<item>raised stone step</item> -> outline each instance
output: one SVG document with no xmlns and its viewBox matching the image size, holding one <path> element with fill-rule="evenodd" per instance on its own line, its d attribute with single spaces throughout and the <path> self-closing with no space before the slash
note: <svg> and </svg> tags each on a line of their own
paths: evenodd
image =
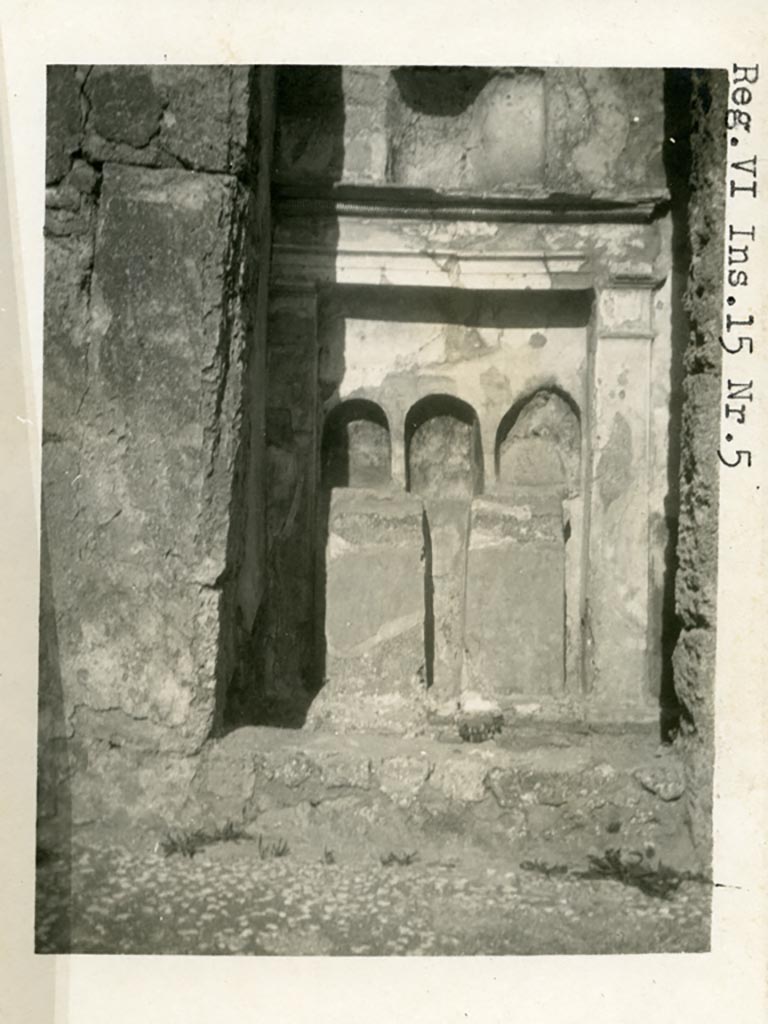
<svg viewBox="0 0 768 1024">
<path fill-rule="evenodd" d="M 207 746 L 197 758 L 141 759 L 135 751 L 92 751 L 89 769 L 72 779 L 72 823 L 142 827 L 149 838 L 166 829 L 220 827 L 231 821 L 257 832 L 288 839 L 293 850 L 346 847 L 371 856 L 385 847 L 440 848 L 482 847 L 494 856 L 570 861 L 607 848 L 642 849 L 651 846 L 669 862 L 690 865 L 692 856 L 683 813 L 683 772 L 673 749 L 659 746 L 650 730 L 638 728 L 628 734 L 529 727 L 477 744 L 431 737 L 410 738 L 364 734 L 342 736 L 256 727 L 241 729 Z"/>
</svg>

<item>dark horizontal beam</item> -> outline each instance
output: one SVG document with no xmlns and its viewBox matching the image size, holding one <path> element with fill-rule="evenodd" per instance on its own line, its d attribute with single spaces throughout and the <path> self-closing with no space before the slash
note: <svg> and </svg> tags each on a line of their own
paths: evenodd
<svg viewBox="0 0 768 1024">
<path fill-rule="evenodd" d="M 631 195 L 617 197 L 576 195 L 538 190 L 520 191 L 514 195 L 457 193 L 399 186 L 341 185 L 288 185 L 279 183 L 272 186 L 273 203 L 278 217 L 306 216 L 352 216 L 439 220 L 484 220 L 504 222 L 578 222 L 647 223 L 668 209 L 667 193 Z"/>
</svg>

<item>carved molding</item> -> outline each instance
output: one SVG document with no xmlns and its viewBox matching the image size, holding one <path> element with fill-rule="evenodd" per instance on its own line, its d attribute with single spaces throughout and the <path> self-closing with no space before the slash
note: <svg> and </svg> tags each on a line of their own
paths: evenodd
<svg viewBox="0 0 768 1024">
<path fill-rule="evenodd" d="M 307 281 L 344 284 L 437 287 L 492 290 L 514 290 L 585 289 L 594 286 L 594 274 L 586 256 L 578 252 L 461 253 L 448 250 L 424 252 L 413 250 L 369 250 L 342 248 L 336 250 L 277 244 L 272 251 L 272 280 L 278 285 Z"/>
</svg>

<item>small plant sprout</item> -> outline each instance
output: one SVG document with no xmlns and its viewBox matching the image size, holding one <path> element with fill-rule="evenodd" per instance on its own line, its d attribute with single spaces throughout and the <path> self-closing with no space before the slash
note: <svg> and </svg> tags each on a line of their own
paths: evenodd
<svg viewBox="0 0 768 1024">
<path fill-rule="evenodd" d="M 711 880 L 699 873 L 678 870 L 661 862 L 653 863 L 656 852 L 652 844 L 647 844 L 643 851 L 638 850 L 626 852 L 613 848 L 607 849 L 602 856 L 588 855 L 589 865 L 585 868 L 571 868 L 563 864 L 550 864 L 540 861 L 524 861 L 519 865 L 522 869 L 540 874 L 546 877 L 564 876 L 571 880 L 612 880 L 638 889 L 648 896 L 667 900 L 673 896 L 684 881 L 692 881 L 711 884 Z"/>
<path fill-rule="evenodd" d="M 156 848 L 166 857 L 178 854 L 191 858 L 202 848 L 222 842 L 230 842 L 248 838 L 247 831 L 229 820 L 225 825 L 208 830 L 203 829 L 189 830 L 178 829 L 169 831 L 159 842 Z"/>
<path fill-rule="evenodd" d="M 258 852 L 260 860 L 285 857 L 289 852 L 289 846 L 286 840 L 279 838 L 274 841 L 265 840 L 263 836 L 259 833 L 258 840 Z"/>
<path fill-rule="evenodd" d="M 383 866 L 387 867 L 395 865 L 398 866 L 411 866 L 418 858 L 418 853 L 414 851 L 412 852 L 400 854 L 390 851 L 389 853 L 380 857 L 380 861 Z"/>
</svg>

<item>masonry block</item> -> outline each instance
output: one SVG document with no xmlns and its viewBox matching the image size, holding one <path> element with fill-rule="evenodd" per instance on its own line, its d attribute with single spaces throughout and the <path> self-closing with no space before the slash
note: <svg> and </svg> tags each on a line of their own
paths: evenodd
<svg viewBox="0 0 768 1024">
<path fill-rule="evenodd" d="M 92 159 L 150 166 L 171 167 L 238 174 L 245 171 L 249 128 L 255 125 L 250 95 L 252 84 L 252 69 L 246 66 L 194 66 L 149 65 L 125 66 L 96 65 L 82 84 L 88 107 L 84 145 L 85 151 Z"/>
<path fill-rule="evenodd" d="M 50 551 L 44 593 L 58 641 L 40 690 L 61 685 L 64 734 L 76 726 L 72 711 L 85 705 L 104 725 L 105 737 L 122 742 L 122 725 L 106 713 L 119 708 L 124 722 L 144 721 L 139 742 L 164 749 L 193 750 L 205 739 L 214 721 L 217 688 L 228 656 L 220 629 L 227 589 L 218 583 L 227 569 L 236 578 L 229 532 L 233 478 L 237 461 L 247 356 L 230 269 L 243 255 L 248 194 L 232 177 L 109 165 L 104 168 L 95 225 L 92 269 L 77 268 L 85 300 L 65 308 L 65 320 L 46 319 L 46 402 L 43 465 L 44 511 Z M 72 290 L 72 272 L 62 255 L 71 241 L 62 236 L 49 244 L 49 297 Z"/>
<path fill-rule="evenodd" d="M 565 624 L 564 591 L 565 557 L 561 501 L 555 494 L 518 493 L 505 499 L 475 498 L 472 503 L 467 576 L 464 688 L 502 702 L 516 696 L 561 695 L 564 685 L 564 658 Z"/>
<path fill-rule="evenodd" d="M 342 488 L 330 492 L 326 557 L 325 630 L 326 647 L 325 686 L 310 710 L 310 721 L 328 720 L 352 728 L 374 726 L 390 731 L 406 730 L 422 719 L 426 684 L 424 637 L 424 559 L 423 508 L 420 499 L 409 495 Z"/>
</svg>

